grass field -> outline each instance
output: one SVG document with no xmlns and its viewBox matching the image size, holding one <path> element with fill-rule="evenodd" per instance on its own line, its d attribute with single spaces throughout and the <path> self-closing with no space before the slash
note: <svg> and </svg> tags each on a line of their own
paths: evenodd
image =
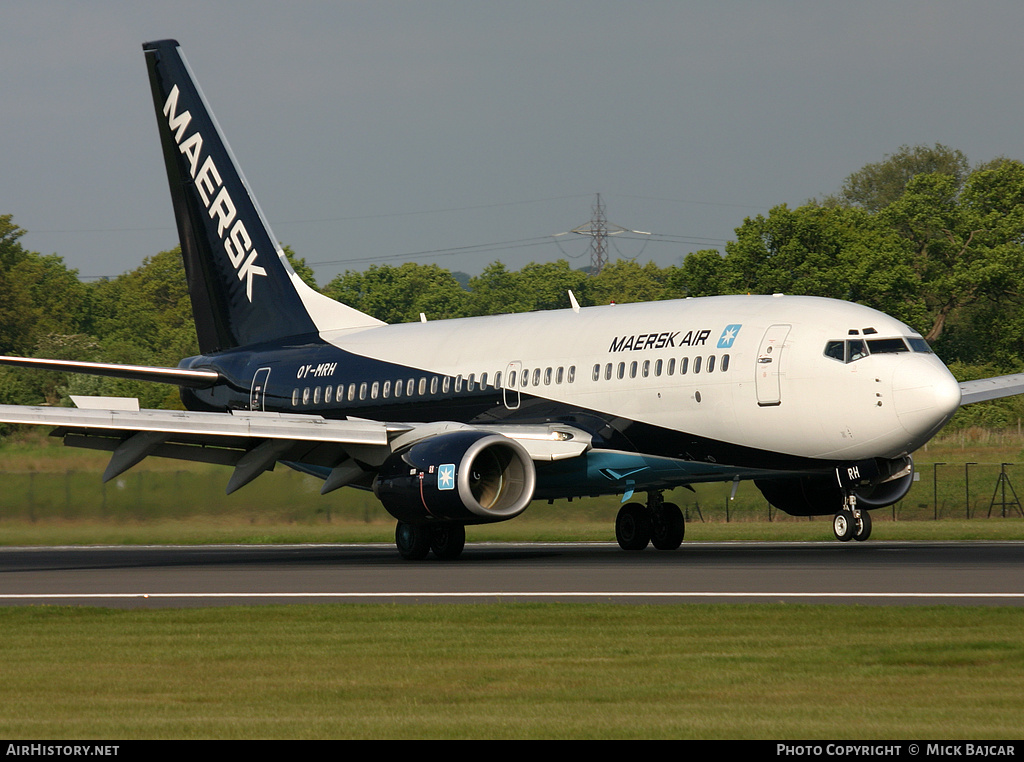
<svg viewBox="0 0 1024 762">
<path fill-rule="evenodd" d="M 1024 693 L 1024 610 L 1003 608 L 700 605 L 502 605 L 396 606 L 339 605 L 134 611 L 42 607 L 1 609 L 0 734 L 9 738 L 112 739 L 400 738 L 575 739 L 1020 739 L 1019 699 Z"/>
<path fill-rule="evenodd" d="M 1024 610 L 1016 608 L 710 605 L 341 605 L 135 610 L 34 606 L 0 608 L 0 734 L 10 738 L 65 739 L 449 738 L 1016 739 L 1022 735 L 1017 705 L 1024 692 Z M 0 545 L 42 544 L 391 541 L 394 525 L 369 494 L 343 490 L 321 498 L 316 482 L 282 469 L 225 498 L 226 470 L 152 460 L 102 488 L 105 456 L 44 445 L 31 437 L 0 446 Z M 875 540 L 1024 539 L 1024 519 L 1012 511 L 987 519 L 1002 463 L 1024 462 L 1020 438 L 1011 433 L 970 432 L 936 441 L 916 457 L 922 479 L 899 505 L 875 513 Z M 829 540 L 832 532 L 827 518 L 796 519 L 770 511 L 757 491 L 745 483 L 730 502 L 727 484 L 672 493 L 688 515 L 688 541 Z M 612 540 L 616 498 L 534 504 L 516 521 L 471 529 L 469 539 Z"/>
</svg>

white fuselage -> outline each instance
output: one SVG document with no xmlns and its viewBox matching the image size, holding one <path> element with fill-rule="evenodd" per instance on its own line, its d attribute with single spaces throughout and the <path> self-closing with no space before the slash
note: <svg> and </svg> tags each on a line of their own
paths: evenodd
<svg viewBox="0 0 1024 762">
<path fill-rule="evenodd" d="M 875 457 L 894 458 L 914 452 L 939 430 L 961 403 L 956 380 L 913 330 L 887 315 L 860 305 L 830 299 L 776 295 L 715 297 L 404 324 L 322 333 L 324 340 L 348 352 L 442 376 L 503 389 L 501 404 L 513 410 L 523 394 L 739 446 L 806 458 L 852 461 Z M 865 346 L 880 339 L 903 339 L 905 350 L 877 351 L 859 358 L 835 356 L 835 346 L 852 340 Z"/>
</svg>

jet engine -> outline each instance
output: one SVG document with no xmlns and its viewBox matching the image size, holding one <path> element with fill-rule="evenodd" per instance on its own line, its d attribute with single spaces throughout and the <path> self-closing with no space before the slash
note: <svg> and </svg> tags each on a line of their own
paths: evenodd
<svg viewBox="0 0 1024 762">
<path fill-rule="evenodd" d="M 373 484 L 373 491 L 389 513 L 400 521 L 416 524 L 434 520 L 482 523 L 502 521 L 518 516 L 529 504 L 535 491 L 536 473 L 532 460 L 523 446 L 508 437 L 484 431 L 458 431 L 430 437 L 396 452 L 388 458 L 379 470 Z"/>
<path fill-rule="evenodd" d="M 834 514 L 842 509 L 845 501 L 844 489 L 840 484 L 840 480 L 855 494 L 858 506 L 869 510 L 890 505 L 902 499 L 913 485 L 913 461 L 907 457 L 895 460 L 876 459 L 862 462 L 838 469 L 840 478 L 835 474 L 774 479 L 755 480 L 755 483 L 769 503 L 791 515 L 799 516 L 826 515 Z"/>
</svg>

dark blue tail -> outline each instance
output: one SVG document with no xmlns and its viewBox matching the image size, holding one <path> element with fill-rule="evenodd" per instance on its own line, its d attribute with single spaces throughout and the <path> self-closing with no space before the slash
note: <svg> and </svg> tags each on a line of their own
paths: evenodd
<svg viewBox="0 0 1024 762">
<path fill-rule="evenodd" d="M 164 40 L 143 44 L 201 352 L 205 354 L 226 349 L 340 328 L 380 325 L 376 319 L 326 298 L 302 282 L 292 269 L 272 233 L 175 40 Z"/>
</svg>

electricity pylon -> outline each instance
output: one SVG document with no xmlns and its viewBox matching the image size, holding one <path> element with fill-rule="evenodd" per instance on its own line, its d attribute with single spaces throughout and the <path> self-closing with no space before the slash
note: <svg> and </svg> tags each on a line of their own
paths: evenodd
<svg viewBox="0 0 1024 762">
<path fill-rule="evenodd" d="M 598 193 L 592 208 L 592 218 L 588 223 L 573 229 L 569 232 L 580 235 L 590 236 L 590 272 L 591 276 L 598 275 L 609 260 L 607 237 L 624 233 L 633 233 L 643 235 L 650 235 L 650 233 L 628 229 L 608 222 L 600 193 Z"/>
</svg>

